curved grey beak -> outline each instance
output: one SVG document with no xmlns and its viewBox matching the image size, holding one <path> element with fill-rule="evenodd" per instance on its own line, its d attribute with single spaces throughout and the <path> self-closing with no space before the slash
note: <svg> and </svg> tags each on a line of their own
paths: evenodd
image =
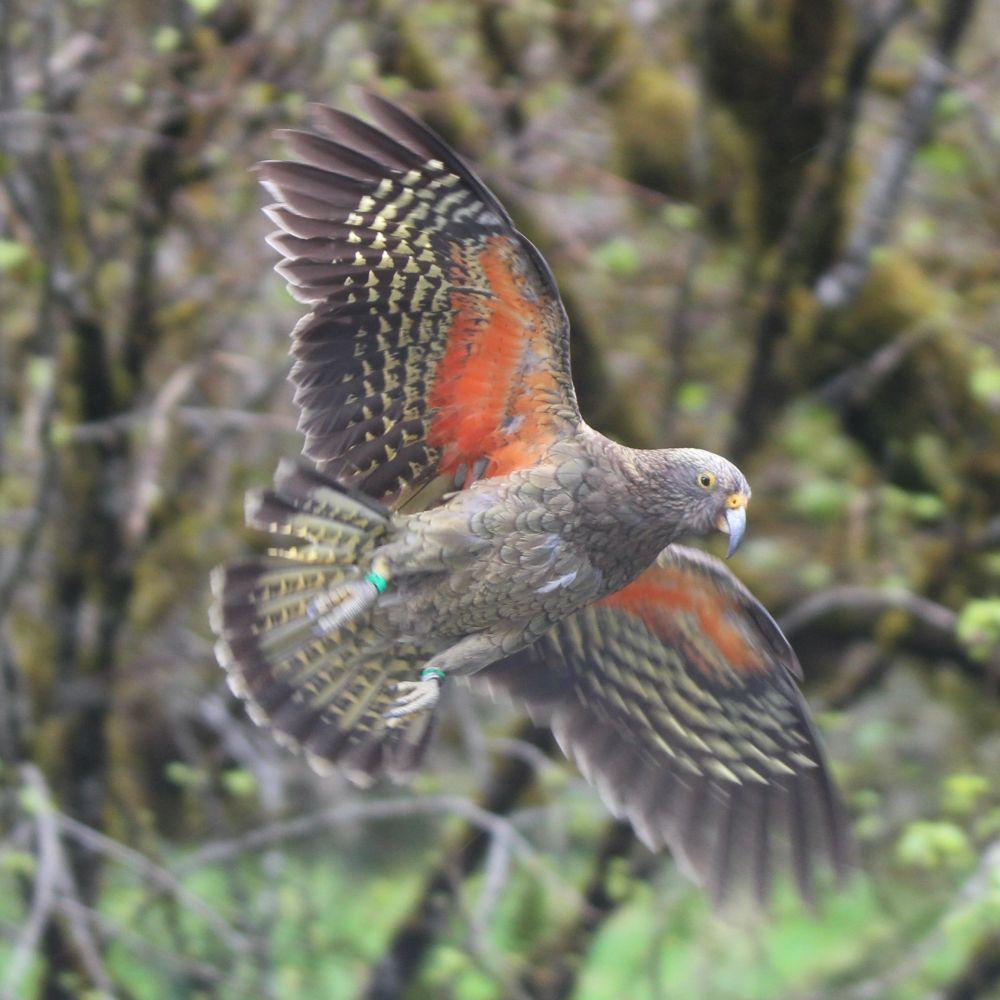
<svg viewBox="0 0 1000 1000">
<path fill-rule="evenodd" d="M 726 529 L 729 536 L 729 541 L 726 558 L 730 558 L 738 548 L 746 531 L 747 519 L 746 506 L 738 507 L 727 507 L 724 514 Z"/>
</svg>

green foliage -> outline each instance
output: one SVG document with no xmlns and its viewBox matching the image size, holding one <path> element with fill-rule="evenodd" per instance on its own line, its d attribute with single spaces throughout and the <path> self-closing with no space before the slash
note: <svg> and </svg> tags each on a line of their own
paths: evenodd
<svg viewBox="0 0 1000 1000">
<path fill-rule="evenodd" d="M 958 618 L 957 633 L 959 638 L 974 658 L 984 661 L 1000 649 L 1000 598 L 983 598 L 968 602 L 963 608 Z"/>
<path fill-rule="evenodd" d="M 176 50 L 180 45 L 182 41 L 182 36 L 180 30 L 171 25 L 162 25 L 155 30 L 152 39 L 153 48 L 156 53 L 162 55 L 168 54 Z"/>
<path fill-rule="evenodd" d="M 620 277 L 629 277 L 634 275 L 640 268 L 642 260 L 639 250 L 634 241 L 624 237 L 615 237 L 594 249 L 593 256 L 595 263 Z"/>
<path fill-rule="evenodd" d="M 983 367 L 974 369 L 969 375 L 970 383 L 970 389 L 973 395 L 996 410 L 1000 410 L 1000 366 L 987 364 Z"/>
<path fill-rule="evenodd" d="M 34 855 L 25 851 L 13 850 L 0 851 L 0 871 L 6 874 L 17 876 L 33 876 L 37 869 L 37 859 Z"/>
<path fill-rule="evenodd" d="M 697 413 L 704 410 L 709 400 L 710 388 L 705 383 L 687 382 L 679 387 L 677 397 L 677 404 L 680 409 L 688 413 Z"/>
<path fill-rule="evenodd" d="M 30 256 L 29 248 L 20 242 L 7 239 L 0 239 L 0 274 L 17 268 L 28 260 Z"/>
<path fill-rule="evenodd" d="M 902 864 L 931 870 L 946 867 L 963 869 L 968 867 L 975 855 L 966 832 L 955 823 L 944 821 L 915 821 L 907 826 L 897 844 L 896 857 Z"/>
<path fill-rule="evenodd" d="M 670 202 L 663 208 L 663 221 L 671 228 L 683 230 L 691 230 L 696 228 L 700 220 L 698 209 L 694 205 L 678 202 Z"/>
<path fill-rule="evenodd" d="M 165 776 L 172 783 L 184 789 L 199 790 L 206 788 L 211 779 L 204 770 L 193 767 L 182 761 L 172 761 L 165 767 Z"/>
<path fill-rule="evenodd" d="M 992 785 L 985 775 L 974 773 L 956 773 L 947 777 L 943 783 L 942 796 L 942 808 L 947 812 L 959 815 L 966 815 L 974 811 L 976 807 L 990 791 Z"/>
<path fill-rule="evenodd" d="M 944 516 L 946 509 L 944 501 L 936 494 L 921 492 L 911 492 L 892 486 L 885 486 L 881 492 L 881 498 L 886 512 L 893 516 L 909 518 L 919 522 L 936 522 Z"/>
<path fill-rule="evenodd" d="M 235 798 L 248 798 L 257 794 L 257 779 L 252 772 L 242 768 L 232 768 L 221 773 L 220 779 L 223 786 L 228 793 Z"/>
<path fill-rule="evenodd" d="M 917 163 L 921 166 L 944 178 L 953 179 L 960 177 L 967 172 L 969 165 L 968 157 L 964 150 L 950 143 L 936 142 L 924 147 L 917 155 Z"/>
<path fill-rule="evenodd" d="M 848 495 L 843 485 L 832 480 L 818 477 L 806 480 L 796 485 L 791 496 L 791 505 L 794 510 L 817 522 L 827 522 L 836 520 L 843 515 L 847 505 Z"/>
</svg>

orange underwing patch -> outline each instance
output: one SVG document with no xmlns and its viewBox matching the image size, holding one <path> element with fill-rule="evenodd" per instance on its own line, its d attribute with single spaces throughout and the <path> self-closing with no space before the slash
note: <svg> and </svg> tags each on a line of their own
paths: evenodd
<svg viewBox="0 0 1000 1000">
<path fill-rule="evenodd" d="M 677 616 L 687 616 L 693 620 L 700 637 L 710 642 L 719 652 L 724 660 L 737 672 L 762 672 L 767 670 L 766 663 L 744 634 L 726 614 L 730 603 L 718 590 L 697 574 L 653 566 L 629 585 L 601 600 L 600 605 L 637 616 L 656 635 L 668 644 L 675 642 L 680 631 Z"/>
<path fill-rule="evenodd" d="M 481 458 L 488 458 L 485 476 L 500 475 L 532 465 L 554 439 L 555 431 L 548 423 L 542 401 L 557 388 L 550 369 L 550 348 L 541 323 L 538 307 L 523 294 L 511 269 L 510 258 L 514 249 L 508 237 L 491 237 L 471 263 L 463 259 L 458 245 L 452 252 L 452 279 L 457 286 L 470 285 L 469 270 L 478 270 L 486 280 L 490 297 L 455 289 L 449 294 L 454 317 L 448 336 L 448 348 L 439 363 L 429 402 L 436 414 L 428 431 L 427 442 L 441 452 L 440 469 L 447 474 L 463 465 L 472 466 Z"/>
</svg>

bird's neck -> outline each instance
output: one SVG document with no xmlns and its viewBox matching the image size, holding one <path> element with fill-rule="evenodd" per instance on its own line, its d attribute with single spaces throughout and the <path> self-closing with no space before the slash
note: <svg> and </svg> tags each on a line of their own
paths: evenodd
<svg viewBox="0 0 1000 1000">
<path fill-rule="evenodd" d="M 685 511 L 685 494 L 673 486 L 679 479 L 683 449 L 635 449 L 615 444 L 616 458 L 627 488 L 627 501 L 649 526 L 650 534 L 656 536 L 649 541 L 664 546 L 676 538 L 682 529 L 682 521 Z"/>
</svg>

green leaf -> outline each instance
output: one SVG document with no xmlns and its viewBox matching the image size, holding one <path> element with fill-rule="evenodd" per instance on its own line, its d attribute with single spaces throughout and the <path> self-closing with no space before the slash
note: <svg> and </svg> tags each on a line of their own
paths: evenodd
<svg viewBox="0 0 1000 1000">
<path fill-rule="evenodd" d="M 686 413 L 696 413 L 704 410 L 709 398 L 709 388 L 706 384 L 698 382 L 689 382 L 679 386 L 677 397 L 677 406 Z"/>
<path fill-rule="evenodd" d="M 794 490 L 791 497 L 792 508 L 814 521 L 827 522 L 834 520 L 842 514 L 846 508 L 848 500 L 847 492 L 843 485 L 832 480 L 820 478 L 813 478 L 800 483 Z"/>
<path fill-rule="evenodd" d="M 940 520 L 946 512 L 946 506 L 943 500 L 935 494 L 929 493 L 917 493 L 910 496 L 910 510 L 917 521 L 931 522 Z"/>
<path fill-rule="evenodd" d="M 223 786 L 230 795 L 236 798 L 249 798 L 257 793 L 257 782 L 253 773 L 245 769 L 235 768 L 223 772 L 220 779 Z"/>
<path fill-rule="evenodd" d="M 19 793 L 19 804 L 24 811 L 32 815 L 40 815 L 47 807 L 45 799 L 41 792 L 34 788 L 29 786 L 24 786 Z"/>
<path fill-rule="evenodd" d="M 36 869 L 36 859 L 34 855 L 26 851 L 10 850 L 0 854 L 0 871 L 15 875 L 33 875 Z"/>
<path fill-rule="evenodd" d="M 896 855 L 901 864 L 930 870 L 944 867 L 959 868 L 968 866 L 974 858 L 974 852 L 965 831 L 954 823 L 942 821 L 915 821 L 907 826 L 897 843 Z"/>
<path fill-rule="evenodd" d="M 977 367 L 969 376 L 970 391 L 974 397 L 993 407 L 1000 407 L 1000 366 Z"/>
<path fill-rule="evenodd" d="M 167 54 L 176 50 L 180 45 L 182 38 L 181 32 L 175 27 L 169 25 L 165 25 L 158 28 L 153 35 L 153 48 L 159 54 Z"/>
<path fill-rule="evenodd" d="M 203 789 L 208 783 L 208 777 L 205 772 L 182 761 L 172 761 L 167 764 L 164 772 L 167 780 L 180 787 L 192 789 Z"/>
<path fill-rule="evenodd" d="M 617 276 L 626 277 L 632 276 L 638 271 L 641 264 L 641 255 L 634 242 L 624 237 L 616 237 L 593 250 L 593 257 L 596 263 Z"/>
<path fill-rule="evenodd" d="M 0 239 L 0 274 L 9 271 L 28 261 L 30 254 L 28 247 L 17 241 L 4 239 Z"/>
<path fill-rule="evenodd" d="M 952 178 L 964 174 L 968 167 L 968 154 L 957 146 L 941 142 L 928 144 L 917 155 L 915 159 L 918 164 L 934 173 L 944 177 Z"/>
<path fill-rule="evenodd" d="M 970 107 L 970 101 L 968 97 L 963 91 L 956 88 L 951 88 L 944 91 L 938 99 L 935 109 L 935 113 L 941 121 L 955 118 L 964 113 Z"/>
<path fill-rule="evenodd" d="M 693 205 L 682 203 L 672 203 L 665 206 L 663 210 L 664 220 L 669 227 L 678 229 L 691 230 L 697 225 L 699 216 L 698 209 Z"/>
<path fill-rule="evenodd" d="M 1000 648 L 1000 598 L 986 598 L 970 601 L 960 612 L 956 628 L 956 633 L 959 640 L 966 648 L 973 659 L 984 661 Z"/>
<path fill-rule="evenodd" d="M 39 356 L 33 356 L 27 360 L 25 371 L 26 381 L 33 391 L 40 393 L 48 389 L 52 382 L 55 372 L 55 365 L 51 358 Z"/>
<path fill-rule="evenodd" d="M 942 795 L 942 807 L 948 812 L 955 814 L 967 814 L 973 811 L 977 804 L 990 790 L 990 782 L 984 775 L 973 773 L 957 773 L 948 776 L 943 782 Z"/>
<path fill-rule="evenodd" d="M 146 90 L 142 85 L 135 81 L 130 81 L 123 82 L 120 92 L 123 103 L 130 107 L 135 107 L 141 104 L 145 100 L 146 94 Z"/>
<path fill-rule="evenodd" d="M 935 493 L 911 492 L 889 485 L 881 490 L 884 507 L 889 514 L 924 522 L 938 522 L 946 513 L 947 507 L 943 499 Z"/>
</svg>

